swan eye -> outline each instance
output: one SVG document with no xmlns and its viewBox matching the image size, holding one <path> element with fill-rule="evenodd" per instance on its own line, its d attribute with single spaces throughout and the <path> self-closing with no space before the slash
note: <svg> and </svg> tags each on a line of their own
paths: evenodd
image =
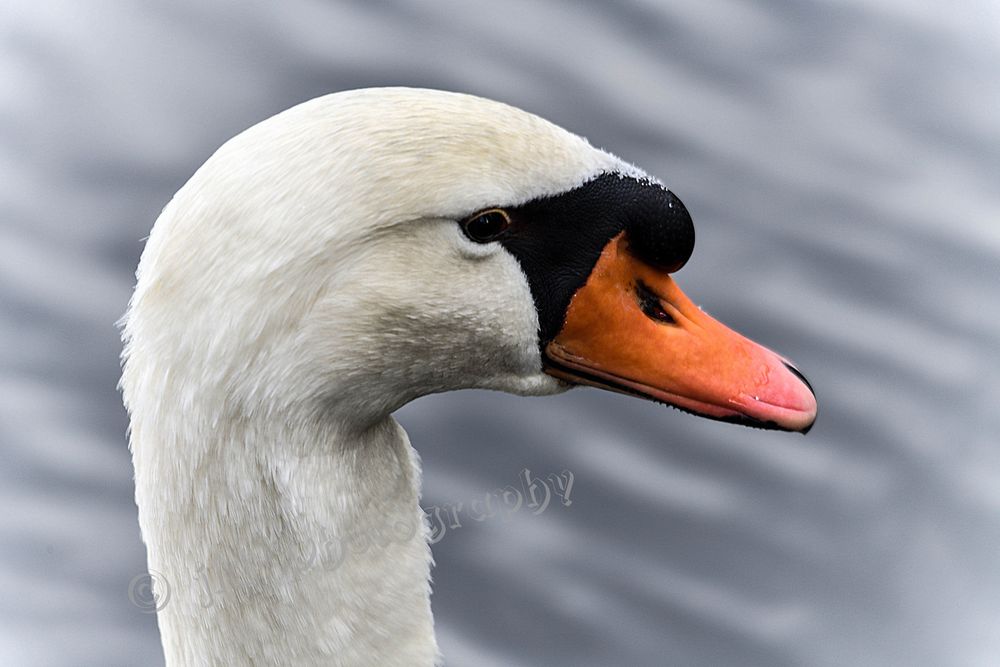
<svg viewBox="0 0 1000 667">
<path fill-rule="evenodd" d="M 465 220 L 462 225 L 464 231 L 471 240 L 480 243 L 490 242 L 500 236 L 510 226 L 510 219 L 505 211 L 498 209 L 490 209 L 476 214 Z"/>
</svg>

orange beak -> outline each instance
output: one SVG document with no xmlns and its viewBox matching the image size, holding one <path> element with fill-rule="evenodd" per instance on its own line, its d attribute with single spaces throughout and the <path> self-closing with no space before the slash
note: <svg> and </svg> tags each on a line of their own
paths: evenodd
<svg viewBox="0 0 1000 667">
<path fill-rule="evenodd" d="M 572 297 L 562 329 L 545 348 L 547 373 L 572 383 L 591 385 L 655 400 L 710 418 L 766 428 L 808 432 L 817 416 L 816 398 L 805 377 L 779 355 L 733 331 L 703 312 L 680 290 L 670 275 L 632 256 L 624 231 L 609 242 L 585 283 Z"/>
</svg>

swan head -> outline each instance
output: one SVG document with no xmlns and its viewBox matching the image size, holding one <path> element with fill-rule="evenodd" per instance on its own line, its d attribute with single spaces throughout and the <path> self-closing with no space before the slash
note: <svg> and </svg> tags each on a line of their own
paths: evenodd
<svg viewBox="0 0 1000 667">
<path fill-rule="evenodd" d="M 694 227 L 681 201 L 656 179 L 577 136 L 531 114 L 500 103 L 462 94 L 398 88 L 351 91 L 311 100 L 258 124 L 223 145 L 165 207 L 150 236 L 138 272 L 138 283 L 126 321 L 125 400 L 141 400 L 132 385 L 180 406 L 213 405 L 213 416 L 305 409 L 318 418 L 336 413 L 366 424 L 424 394 L 475 387 L 525 394 L 548 394 L 582 383 L 651 398 L 711 418 L 804 432 L 815 419 L 816 402 L 803 377 L 780 356 L 734 333 L 703 313 L 677 287 L 672 274 L 686 262 L 694 246 Z"/>
</svg>

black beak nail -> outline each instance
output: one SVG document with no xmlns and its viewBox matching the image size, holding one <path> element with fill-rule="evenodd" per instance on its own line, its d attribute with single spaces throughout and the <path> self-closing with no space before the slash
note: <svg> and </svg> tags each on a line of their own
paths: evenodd
<svg viewBox="0 0 1000 667">
<path fill-rule="evenodd" d="M 799 379 L 804 383 L 813 395 L 815 398 L 815 391 L 810 383 L 807 379 L 798 369 L 787 362 L 783 361 L 784 366 Z"/>
</svg>

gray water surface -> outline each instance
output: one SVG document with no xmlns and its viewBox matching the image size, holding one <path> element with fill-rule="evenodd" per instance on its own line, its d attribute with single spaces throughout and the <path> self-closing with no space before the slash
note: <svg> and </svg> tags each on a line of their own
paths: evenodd
<svg viewBox="0 0 1000 667">
<path fill-rule="evenodd" d="M 435 544 L 434 603 L 440 642 L 450 665 L 953 666 L 1000 664 L 1000 125 L 1000 9 L 990 0 L 912 2 L 700 0 L 696 2 L 328 2 L 287 0 L 283 3 L 9 0 L 0 18 L 0 665 L 161 665 L 155 619 L 128 599 L 129 583 L 144 570 L 117 379 L 119 343 L 114 323 L 124 310 L 144 236 L 170 196 L 220 143 L 249 125 L 299 101 L 344 88 L 399 84 L 460 90 L 506 101 L 549 118 L 658 175 L 683 199 L 698 225 L 698 248 L 678 279 L 689 295 L 724 322 L 797 361 L 818 391 L 821 416 L 808 437 L 738 428 L 592 389 L 539 400 L 468 391 L 419 399 L 397 415 L 424 459 L 426 507 L 467 502 L 516 481 L 521 470 L 575 473 L 571 505 L 464 523 Z"/>
</svg>

